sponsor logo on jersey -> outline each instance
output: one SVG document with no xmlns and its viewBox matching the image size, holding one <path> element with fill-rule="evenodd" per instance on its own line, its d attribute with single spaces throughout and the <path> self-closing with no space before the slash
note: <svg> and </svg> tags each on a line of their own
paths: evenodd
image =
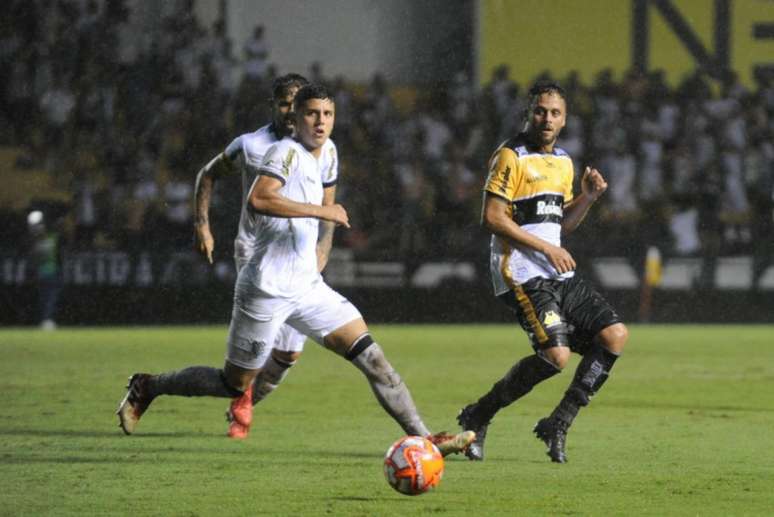
<svg viewBox="0 0 774 517">
<path fill-rule="evenodd" d="M 563 208 L 560 206 L 552 203 L 548 203 L 544 201 L 538 201 L 536 205 L 536 215 L 555 215 L 561 217 L 563 214 Z"/>
<path fill-rule="evenodd" d="M 544 322 L 544 326 L 548 328 L 561 324 L 561 319 L 559 315 L 554 311 L 549 311 L 545 313 L 543 324 Z"/>
</svg>

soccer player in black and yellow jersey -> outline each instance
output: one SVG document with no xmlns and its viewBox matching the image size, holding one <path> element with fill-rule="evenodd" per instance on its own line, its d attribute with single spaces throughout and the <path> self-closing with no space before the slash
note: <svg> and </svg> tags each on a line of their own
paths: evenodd
<svg viewBox="0 0 774 517">
<path fill-rule="evenodd" d="M 526 394 L 536 385 L 562 371 L 573 350 L 583 355 L 569 387 L 553 412 L 535 425 L 534 432 L 547 446 L 551 461 L 564 463 L 566 434 L 578 412 L 602 386 L 628 338 L 628 331 L 614 310 L 601 295 L 574 273 L 576 263 L 571 254 L 561 246 L 561 234 L 576 229 L 592 205 L 606 190 L 607 184 L 598 170 L 586 166 L 581 179 L 581 194 L 573 196 L 573 164 L 568 155 L 554 144 L 566 121 L 566 102 L 564 90 L 554 82 L 539 82 L 530 91 L 524 131 L 505 142 L 495 151 L 490 161 L 482 214 L 482 224 L 492 233 L 490 266 L 495 295 L 513 309 L 521 326 L 528 334 L 535 352 L 516 362 L 492 388 L 476 402 L 464 407 L 457 418 L 463 429 L 476 431 L 476 439 L 465 453 L 472 460 L 482 460 L 487 428 L 495 413 Z"/>
</svg>

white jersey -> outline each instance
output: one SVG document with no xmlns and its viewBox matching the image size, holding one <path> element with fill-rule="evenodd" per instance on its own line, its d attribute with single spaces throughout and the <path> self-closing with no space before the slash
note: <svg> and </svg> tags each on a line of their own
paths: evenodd
<svg viewBox="0 0 774 517">
<path fill-rule="evenodd" d="M 251 133 L 244 134 L 234 139 L 225 149 L 224 154 L 241 175 L 242 191 L 242 204 L 237 236 L 235 240 L 235 257 L 238 263 L 245 263 L 250 257 L 254 244 L 255 237 L 254 218 L 248 213 L 247 198 L 266 151 L 279 140 L 270 123 Z"/>
<path fill-rule="evenodd" d="M 318 270 L 316 250 L 320 220 L 316 218 L 281 218 L 249 212 L 247 216 L 252 219 L 254 229 L 249 262 L 243 270 L 252 284 L 269 296 L 290 298 L 300 296 L 311 289 L 321 276 Z M 278 192 L 288 199 L 302 203 L 322 205 L 324 188 L 335 185 L 338 177 L 338 161 L 336 147 L 330 139 L 323 145 L 319 158 L 315 157 L 293 138 L 287 137 L 267 150 L 258 173 L 278 179 L 284 184 Z"/>
</svg>

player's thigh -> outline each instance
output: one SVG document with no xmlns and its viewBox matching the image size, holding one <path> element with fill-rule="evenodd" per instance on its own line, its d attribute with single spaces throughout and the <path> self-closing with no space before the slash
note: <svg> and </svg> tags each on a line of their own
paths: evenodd
<svg viewBox="0 0 774 517">
<path fill-rule="evenodd" d="M 274 349 L 273 354 L 280 352 L 282 357 L 290 357 L 302 353 L 307 336 L 303 334 L 289 325 L 285 324 L 281 326 L 274 344 Z"/>
<path fill-rule="evenodd" d="M 358 309 L 346 298 L 332 289 L 323 282 L 319 282 L 299 303 L 293 314 L 288 318 L 287 323 L 301 333 L 306 335 L 318 343 L 332 349 L 338 353 L 342 354 L 346 352 L 346 348 L 360 335 L 367 332 L 367 328 Z M 326 339 L 330 334 L 331 338 Z"/>
<path fill-rule="evenodd" d="M 520 324 L 529 336 L 533 349 L 561 368 L 566 363 L 570 353 L 568 339 L 568 326 L 561 305 L 561 296 L 557 289 L 557 282 L 540 278 L 534 278 L 499 297 L 514 311 Z"/>
<path fill-rule="evenodd" d="M 617 338 L 622 336 L 625 343 L 626 329 L 622 322 L 620 317 L 609 302 L 590 284 L 577 274 L 572 278 L 567 280 L 562 287 L 562 308 L 570 328 L 570 344 L 573 350 L 582 354 L 595 342 L 607 346 L 605 340 L 608 336 L 615 341 L 611 346 L 616 347 L 618 342 Z M 619 350 L 612 350 L 618 354 Z"/>
<path fill-rule="evenodd" d="M 237 288 L 228 335 L 226 359 L 229 363 L 241 368 L 250 370 L 260 368 L 268 357 L 287 315 L 293 310 L 294 305 L 287 300 L 263 296 L 255 291 L 237 284 Z"/>
</svg>

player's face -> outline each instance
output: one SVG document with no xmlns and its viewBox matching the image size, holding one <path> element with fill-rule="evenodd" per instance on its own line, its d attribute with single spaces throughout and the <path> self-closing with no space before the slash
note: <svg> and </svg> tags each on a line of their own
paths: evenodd
<svg viewBox="0 0 774 517">
<path fill-rule="evenodd" d="M 303 105 L 298 107 L 296 114 L 296 121 L 295 125 L 296 137 L 304 146 L 316 156 L 319 154 L 321 147 L 329 137 L 333 129 L 335 116 L 335 107 L 334 102 L 330 99 L 309 99 Z"/>
<path fill-rule="evenodd" d="M 566 116 L 566 104 L 564 99 L 557 93 L 542 93 L 532 104 L 530 113 L 528 115 L 528 131 L 534 142 L 547 150 L 551 150 L 557 139 L 561 130 L 565 126 Z"/>
<path fill-rule="evenodd" d="M 287 90 L 285 95 L 272 100 L 272 110 L 273 124 L 276 129 L 284 135 L 289 135 L 293 134 L 294 116 L 293 101 L 299 88 L 297 87 L 292 87 Z"/>
</svg>

